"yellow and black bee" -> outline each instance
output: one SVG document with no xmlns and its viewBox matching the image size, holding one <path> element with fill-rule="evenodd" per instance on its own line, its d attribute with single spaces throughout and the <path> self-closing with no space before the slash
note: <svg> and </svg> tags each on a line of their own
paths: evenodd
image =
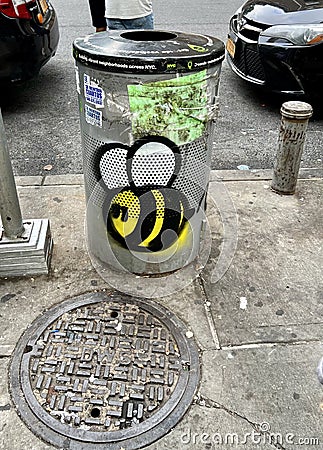
<svg viewBox="0 0 323 450">
<path fill-rule="evenodd" d="M 103 211 L 108 233 L 124 247 L 135 251 L 154 252 L 165 250 L 178 240 L 188 225 L 188 220 L 194 211 L 189 209 L 189 204 L 183 193 L 172 187 L 181 167 L 181 156 L 178 148 L 172 141 L 163 137 L 154 136 L 152 137 L 139 139 L 132 147 L 128 147 L 126 162 L 126 167 L 129 185 L 119 189 L 107 189 L 107 194 Z M 161 165 L 160 171 L 169 170 L 168 182 L 164 185 L 154 184 L 136 185 L 140 179 L 137 169 L 136 184 L 133 175 L 133 162 L 137 155 L 146 145 L 145 152 L 148 156 L 144 161 L 149 163 L 149 146 L 157 143 L 162 144 L 173 156 L 173 163 L 171 171 Z M 141 167 L 140 171 L 149 171 L 150 167 Z M 105 151 L 109 151 L 111 144 L 105 144 Z M 164 175 L 159 177 L 165 179 Z"/>
</svg>

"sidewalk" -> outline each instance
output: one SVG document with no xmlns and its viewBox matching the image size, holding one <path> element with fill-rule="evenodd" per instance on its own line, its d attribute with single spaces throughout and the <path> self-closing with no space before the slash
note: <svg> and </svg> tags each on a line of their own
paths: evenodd
<svg viewBox="0 0 323 450">
<path fill-rule="evenodd" d="M 301 170 L 297 193 L 293 196 L 280 196 L 270 190 L 271 171 L 212 171 L 208 215 L 213 237 L 209 261 L 201 276 L 181 291 L 156 300 L 168 308 L 189 326 L 201 351 L 202 377 L 198 393 L 184 418 L 169 434 L 146 448 L 159 450 L 166 449 L 274 449 L 323 448 L 322 416 L 323 412 L 323 387 L 317 380 L 316 367 L 323 354 L 323 207 L 322 203 L 323 173 L 319 169 Z M 111 290 L 94 269 L 88 256 L 84 238 L 85 208 L 82 175 L 39 177 L 17 177 L 17 183 L 23 218 L 49 218 L 54 242 L 50 275 L 23 279 L 0 279 L 0 448 L 4 450 L 47 450 L 55 448 L 38 439 L 17 416 L 11 402 L 7 384 L 7 370 L 11 354 L 20 335 L 43 311 L 68 298 L 88 292 Z M 216 282 L 219 269 L 216 265 L 223 239 L 223 231 L 231 233 L 226 264 L 231 263 L 224 275 Z M 277 434 L 282 446 L 270 444 L 270 433 Z M 227 192 L 233 203 L 221 202 L 222 192 Z M 222 224 L 212 198 L 224 214 Z M 259 424 L 263 434 L 251 435 Z M 234 236 L 235 216 L 238 220 L 236 242 Z M 230 254 L 237 244 L 235 253 Z"/>
</svg>

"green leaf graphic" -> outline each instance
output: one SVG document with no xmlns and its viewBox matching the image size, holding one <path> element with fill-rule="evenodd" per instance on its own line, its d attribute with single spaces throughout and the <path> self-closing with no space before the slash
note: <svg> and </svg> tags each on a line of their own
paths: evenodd
<svg viewBox="0 0 323 450">
<path fill-rule="evenodd" d="M 205 131 L 207 120 L 207 88 L 206 69 L 200 72 L 167 80 L 139 85 L 128 85 L 128 90 L 130 109 L 132 116 L 132 131 L 135 139 L 152 134 L 166 137 L 174 141 L 178 146 L 192 141 L 202 136 Z"/>
</svg>

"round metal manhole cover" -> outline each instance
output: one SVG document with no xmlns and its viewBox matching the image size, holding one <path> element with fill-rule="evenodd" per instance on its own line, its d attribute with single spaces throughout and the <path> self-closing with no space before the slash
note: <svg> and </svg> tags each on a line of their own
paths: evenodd
<svg viewBox="0 0 323 450">
<path fill-rule="evenodd" d="M 46 441 L 63 449 L 79 450 L 110 449 L 136 449 L 152 443 L 168 432 L 182 417 L 191 403 L 199 381 L 199 356 L 197 347 L 192 338 L 187 338 L 187 328 L 166 308 L 152 301 L 145 301 L 115 294 L 96 293 L 72 298 L 52 308 L 35 320 L 19 340 L 12 359 L 10 369 L 10 382 L 11 394 L 19 414 L 33 432 Z"/>
</svg>

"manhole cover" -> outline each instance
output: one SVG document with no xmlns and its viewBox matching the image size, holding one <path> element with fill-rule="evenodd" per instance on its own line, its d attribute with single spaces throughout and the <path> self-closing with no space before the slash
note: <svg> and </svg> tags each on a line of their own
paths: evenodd
<svg viewBox="0 0 323 450">
<path fill-rule="evenodd" d="M 50 309 L 36 320 L 19 340 L 12 359 L 10 370 L 11 394 L 19 414 L 31 430 L 46 441 L 63 449 L 91 450 L 103 448 L 116 449 L 134 449 L 143 447 L 163 436 L 177 423 L 189 407 L 199 380 L 199 357 L 197 347 L 193 340 L 186 337 L 187 328 L 168 310 L 152 301 L 147 302 L 123 296 L 96 293 L 73 298 Z"/>
</svg>

